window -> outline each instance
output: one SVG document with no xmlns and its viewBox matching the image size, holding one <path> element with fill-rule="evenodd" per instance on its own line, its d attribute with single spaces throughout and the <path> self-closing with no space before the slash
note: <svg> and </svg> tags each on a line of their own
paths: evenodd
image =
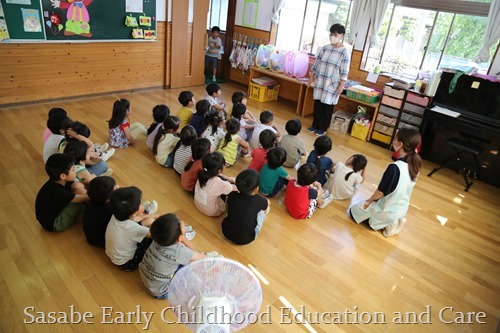
<svg viewBox="0 0 500 333">
<path fill-rule="evenodd" d="M 348 22 L 352 0 L 295 0 L 293 1 L 287 1 L 284 8 L 280 11 L 280 22 L 278 26 L 276 42 L 277 47 L 284 50 L 304 50 L 311 54 L 315 54 L 318 47 L 329 43 L 329 29 L 332 24 L 339 23 L 345 26 L 347 36 Z"/>
<path fill-rule="evenodd" d="M 229 0 L 210 0 L 209 6 L 209 10 L 207 20 L 207 30 L 211 30 L 212 26 L 218 26 L 222 31 L 226 31 L 227 26 L 227 22 L 228 4 Z"/>
<path fill-rule="evenodd" d="M 485 16 L 409 7 L 391 3 L 386 14 L 378 35 L 380 43 L 374 47 L 367 47 L 368 52 L 365 51 L 365 70 L 372 70 L 377 64 L 381 64 L 382 71 L 392 73 L 403 73 L 415 76 L 420 69 L 433 70 L 440 67 L 477 66 L 479 73 L 486 74 L 498 45 L 493 45 L 490 49 L 490 59 L 489 63 L 476 64 L 472 62 L 482 44 L 487 22 L 487 11 Z"/>
</svg>

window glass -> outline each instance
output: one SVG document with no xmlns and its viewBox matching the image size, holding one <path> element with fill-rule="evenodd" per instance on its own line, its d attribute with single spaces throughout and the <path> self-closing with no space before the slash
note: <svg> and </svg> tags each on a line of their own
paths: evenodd
<svg viewBox="0 0 500 333">
<path fill-rule="evenodd" d="M 377 64 L 381 63 L 382 52 L 384 43 L 388 32 L 391 19 L 391 15 L 394 7 L 395 6 L 391 3 L 388 8 L 387 12 L 386 12 L 380 29 L 378 35 L 379 43 L 376 45 L 367 47 L 368 51 L 367 56 L 365 67 L 366 70 L 373 71 Z"/>
<path fill-rule="evenodd" d="M 383 72 L 416 75 L 420 69 L 432 70 L 442 67 L 474 66 L 478 68 L 478 73 L 486 74 L 498 45 L 493 45 L 490 49 L 490 62 L 479 64 L 472 63 L 474 58 L 482 45 L 488 17 L 443 12 L 390 5 L 378 35 L 380 41 L 379 45 L 368 48 L 364 69 L 371 71 L 379 62 Z"/>
<path fill-rule="evenodd" d="M 306 0 L 295 0 L 293 1 L 287 1 L 284 8 L 283 7 L 280 13 L 280 20 L 277 31 L 276 46 L 281 49 L 286 50 L 299 50 L 301 32 L 304 19 L 304 10 L 306 6 Z"/>
<path fill-rule="evenodd" d="M 434 30 L 430 39 L 427 50 L 422 67 L 424 69 L 433 70 L 439 67 L 439 62 L 447 40 L 447 38 L 454 14 L 452 13 L 439 13 L 436 21 L 435 22 Z"/>
<path fill-rule="evenodd" d="M 314 36 L 315 31 L 317 26 L 320 26 L 316 20 L 318 14 L 319 6 L 319 1 L 315 1 L 309 0 L 307 6 L 305 19 L 305 23 L 302 30 L 302 38 L 300 43 L 299 50 L 304 50 L 311 53 L 312 43 Z"/>
<path fill-rule="evenodd" d="M 320 8 L 317 25 L 316 26 L 316 32 L 313 45 L 308 52 L 315 54 L 318 48 L 329 43 L 329 29 L 333 24 L 340 23 L 346 28 L 345 36 L 348 36 L 348 17 L 350 5 L 350 2 L 346 1 L 322 1 Z"/>
<path fill-rule="evenodd" d="M 294 0 L 286 2 L 285 7 L 281 10 L 280 21 L 277 31 L 276 46 L 281 49 L 288 50 L 304 50 L 310 53 L 315 54 L 319 46 L 329 43 L 329 30 L 330 26 L 336 23 L 340 23 L 348 29 L 348 17 L 350 14 L 350 7 L 352 2 L 349 0 Z"/>
<path fill-rule="evenodd" d="M 494 55 L 494 50 L 497 48 L 490 48 L 490 61 L 487 63 L 476 64 L 472 62 L 482 45 L 486 29 L 487 17 L 483 17 L 457 14 L 453 23 L 440 65 L 441 67 L 468 66 L 479 66 L 479 71 L 485 73 L 487 72 L 490 62 Z"/>
<path fill-rule="evenodd" d="M 227 27 L 227 23 L 228 1 L 230 0 L 211 0 L 209 3 L 209 10 L 207 18 L 207 30 L 210 30 L 213 26 L 217 26 L 222 30 L 220 31 L 225 31 Z"/>
</svg>

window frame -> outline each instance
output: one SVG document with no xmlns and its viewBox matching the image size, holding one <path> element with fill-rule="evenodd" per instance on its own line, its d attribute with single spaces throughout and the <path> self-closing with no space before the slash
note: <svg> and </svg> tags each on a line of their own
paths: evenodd
<svg viewBox="0 0 500 333">
<path fill-rule="evenodd" d="M 226 20 L 225 29 L 220 28 L 220 20 L 221 16 L 222 4 L 223 0 L 209 0 L 209 10 L 207 14 L 207 25 L 206 30 L 209 31 L 211 30 L 213 26 L 217 26 L 221 29 L 221 33 L 225 33 L 227 31 L 228 23 L 227 17 Z M 218 24 L 212 24 L 212 10 L 213 6 L 212 5 L 214 1 L 218 1 L 219 3 Z M 229 2 L 230 0 L 227 1 L 227 4 L 226 13 L 229 7 Z"/>
<path fill-rule="evenodd" d="M 419 69 L 421 70 L 426 58 L 430 41 L 436 25 L 436 22 L 440 13 L 448 13 L 453 14 L 453 18 L 447 33 L 447 38 L 440 55 L 438 64 L 440 64 L 445 52 L 446 46 L 455 21 L 456 16 L 461 14 L 466 15 L 480 16 L 487 17 L 489 12 L 490 3 L 486 2 L 482 2 L 458 0 L 442 0 L 438 1 L 428 0 L 390 0 L 393 6 L 389 25 L 383 42 L 380 59 L 383 59 L 389 32 L 393 21 L 395 11 L 398 6 L 426 10 L 435 11 L 436 13 L 430 34 L 426 44 L 425 49 L 420 62 Z M 358 70 L 366 72 L 370 71 L 366 67 L 369 50 L 369 37 L 373 30 L 370 22 L 362 52 L 361 61 Z M 490 73 L 494 60 L 492 58 L 487 73 Z M 498 43 L 495 53 L 496 56 L 500 47 L 500 43 Z"/>
<path fill-rule="evenodd" d="M 317 24 L 319 16 L 321 12 L 321 6 L 323 2 L 327 2 L 327 0 L 305 0 L 306 2 L 303 13 L 302 22 L 301 27 L 300 34 L 296 48 L 292 48 L 290 49 L 301 50 L 303 45 L 303 41 L 302 38 L 304 34 L 304 28 L 306 23 L 305 19 L 307 15 L 307 9 L 310 1 L 318 1 L 318 8 L 316 12 L 316 19 L 314 25 L 314 31 L 311 43 L 311 52 L 308 52 L 310 56 L 315 57 L 315 50 L 313 50 L 314 42 L 315 44 L 317 30 L 318 26 Z M 348 25 L 350 22 L 350 17 L 352 9 L 353 2 L 357 0 L 338 0 L 344 2 L 349 2 L 349 7 L 347 13 L 347 17 L 346 22 L 341 22 L 345 27 L 347 33 L 348 29 Z M 278 24 L 275 34 L 275 41 L 278 37 L 278 32 L 280 28 Z"/>
</svg>

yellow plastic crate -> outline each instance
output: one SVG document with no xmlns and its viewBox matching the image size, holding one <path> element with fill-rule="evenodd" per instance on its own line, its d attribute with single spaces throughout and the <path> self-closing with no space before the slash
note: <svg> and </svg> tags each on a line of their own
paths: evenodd
<svg viewBox="0 0 500 333">
<path fill-rule="evenodd" d="M 250 83 L 249 90 L 249 96 L 250 98 L 259 102 L 266 102 L 276 100 L 278 99 L 279 89 L 280 85 L 279 84 L 272 86 L 262 86 L 254 83 Z"/>
<path fill-rule="evenodd" d="M 377 141 L 389 144 L 391 143 L 392 136 L 383 134 L 384 133 L 379 133 L 379 132 L 374 130 L 372 133 L 372 134 L 371 138 Z"/>
</svg>

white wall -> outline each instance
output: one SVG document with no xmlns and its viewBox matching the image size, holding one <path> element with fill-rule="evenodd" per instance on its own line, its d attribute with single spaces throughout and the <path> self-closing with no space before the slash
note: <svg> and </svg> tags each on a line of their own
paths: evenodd
<svg viewBox="0 0 500 333">
<path fill-rule="evenodd" d="M 156 0 L 156 20 L 158 21 L 162 21 L 162 22 L 166 21 L 166 10 L 167 0 Z M 169 9 L 169 13 L 170 15 L 170 11 Z M 170 0 L 168 0 L 168 1 L 172 1 Z"/>
</svg>

